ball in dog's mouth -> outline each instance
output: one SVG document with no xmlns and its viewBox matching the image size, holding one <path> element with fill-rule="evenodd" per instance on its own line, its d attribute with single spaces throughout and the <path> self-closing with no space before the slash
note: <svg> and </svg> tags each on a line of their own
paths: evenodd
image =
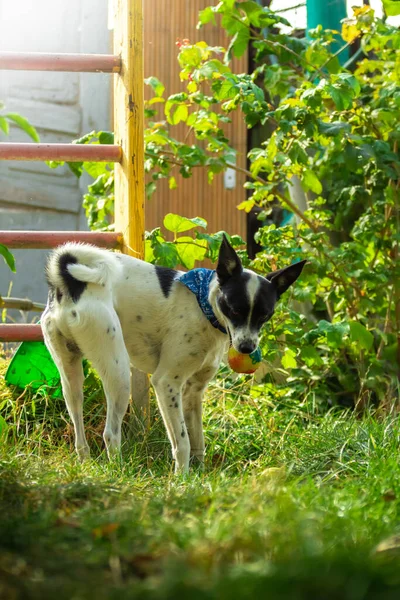
<svg viewBox="0 0 400 600">
<path fill-rule="evenodd" d="M 229 365 L 233 371 L 238 372 L 236 373 L 251 374 L 257 370 L 261 363 L 262 359 L 261 351 L 259 347 L 250 354 L 243 354 L 239 352 L 231 345 L 228 352 L 228 359 Z"/>
</svg>

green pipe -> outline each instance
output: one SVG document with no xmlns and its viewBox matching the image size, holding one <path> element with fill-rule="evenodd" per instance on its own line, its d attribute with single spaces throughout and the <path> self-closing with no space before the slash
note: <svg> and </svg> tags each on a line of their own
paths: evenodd
<svg viewBox="0 0 400 600">
<path fill-rule="evenodd" d="M 331 29 L 341 31 L 342 26 L 341 21 L 347 17 L 347 11 L 346 0 L 307 0 L 306 4 L 307 8 L 307 32 L 311 29 L 313 29 L 320 25 L 325 29 Z M 348 49 L 345 49 L 338 57 L 342 64 L 346 62 L 349 56 Z M 343 40 L 339 40 L 341 41 L 334 45 L 332 49 L 334 52 L 337 50 L 344 44 Z"/>
</svg>

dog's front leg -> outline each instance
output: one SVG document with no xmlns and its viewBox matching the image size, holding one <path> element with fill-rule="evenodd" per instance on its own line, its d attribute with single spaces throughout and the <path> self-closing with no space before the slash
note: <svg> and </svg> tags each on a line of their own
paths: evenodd
<svg viewBox="0 0 400 600">
<path fill-rule="evenodd" d="M 184 415 L 190 442 L 190 456 L 196 459 L 200 465 L 204 465 L 204 450 L 205 450 L 203 429 L 202 416 L 202 404 L 204 393 L 210 380 L 217 371 L 218 365 L 212 365 L 203 369 L 190 377 L 186 383 L 183 394 L 183 401 Z"/>
<path fill-rule="evenodd" d="M 186 473 L 189 467 L 190 444 L 184 418 L 182 404 L 182 381 L 180 377 L 181 376 L 162 372 L 159 367 L 152 377 L 152 381 L 156 394 L 158 403 L 172 448 L 173 456 L 175 460 L 175 473 L 181 472 Z"/>
</svg>

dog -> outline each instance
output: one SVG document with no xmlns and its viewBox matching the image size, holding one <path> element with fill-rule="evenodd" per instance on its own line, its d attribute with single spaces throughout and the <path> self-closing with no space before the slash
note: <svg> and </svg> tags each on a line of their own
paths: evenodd
<svg viewBox="0 0 400 600">
<path fill-rule="evenodd" d="M 306 261 L 301 261 L 263 277 L 243 267 L 237 254 L 224 235 L 220 248 L 216 270 L 194 269 L 188 273 L 150 264 L 130 256 L 79 243 L 68 243 L 57 248 L 49 256 L 46 273 L 49 289 L 48 302 L 41 321 L 45 344 L 59 370 L 64 398 L 75 429 L 75 448 L 81 460 L 90 456 L 83 423 L 83 357 L 89 359 L 102 380 L 107 401 L 107 417 L 103 436 L 109 458 L 119 454 L 121 442 L 121 424 L 129 403 L 131 366 L 152 376 L 151 381 L 172 448 L 176 472 L 188 472 L 190 457 L 204 461 L 204 440 L 202 422 L 202 400 L 206 387 L 215 374 L 231 343 L 239 353 L 250 354 L 258 347 L 261 328 L 273 315 L 275 305 L 281 296 L 298 278 Z"/>
</svg>

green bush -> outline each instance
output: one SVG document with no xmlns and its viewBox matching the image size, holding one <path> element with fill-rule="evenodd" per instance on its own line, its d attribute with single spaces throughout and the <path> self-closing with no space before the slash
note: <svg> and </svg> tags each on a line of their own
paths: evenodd
<svg viewBox="0 0 400 600">
<path fill-rule="evenodd" d="M 400 134 L 399 31 L 376 17 L 369 6 L 354 9 L 354 18 L 343 25 L 342 36 L 346 43 L 336 52 L 338 33 L 318 27 L 304 40 L 281 32 L 280 25 L 289 25 L 284 18 L 253 1 L 235 2 L 224 0 L 200 12 L 199 26 L 218 20 L 231 39 L 228 50 L 186 40 L 178 42 L 183 92 L 164 98 L 165 87 L 154 76 L 146 80 L 155 94 L 146 107 L 147 127 L 145 131 L 146 170 L 151 176 L 146 188 L 150 196 L 160 178 L 168 177 L 171 190 L 179 184 L 179 176 L 190 177 L 194 168 L 206 168 L 211 183 L 215 174 L 234 166 L 235 152 L 223 130 L 233 111 L 240 110 L 249 129 L 256 127 L 265 141 L 249 151 L 248 199 L 238 207 L 246 212 L 260 206 L 260 220 L 265 220 L 277 204 L 294 214 L 297 223 L 277 228 L 274 224 L 262 227 L 256 237 L 263 249 L 251 266 L 263 274 L 305 256 L 310 263 L 291 295 L 301 304 L 294 309 L 292 301 L 281 304 L 271 325 L 264 331 L 263 356 L 287 373 L 288 393 L 298 399 L 310 398 L 314 405 L 353 404 L 361 410 L 370 402 L 391 406 L 397 396 L 396 382 L 400 367 L 400 293 L 398 192 L 400 169 L 398 144 Z M 159 228 L 147 234 L 147 259 L 159 264 L 192 266 L 206 256 L 215 258 L 219 236 L 196 232 L 195 238 L 177 236 L 177 232 L 195 228 L 194 221 L 186 229 L 172 228 L 174 240 L 168 243 Z M 109 227 L 113 190 L 112 171 L 101 165 L 102 173 L 94 172 L 91 163 L 82 166 L 96 178 L 84 200 L 91 227 Z M 253 72 L 245 74 L 233 73 L 230 58 L 241 56 L 251 44 L 255 65 Z M 357 59 L 341 67 L 339 53 L 358 37 L 362 46 Z M 174 126 L 184 123 L 200 143 L 189 145 L 173 137 Z M 305 211 L 290 192 L 296 177 L 304 190 Z M 164 119 L 159 119 L 158 106 L 164 106 Z"/>
</svg>

